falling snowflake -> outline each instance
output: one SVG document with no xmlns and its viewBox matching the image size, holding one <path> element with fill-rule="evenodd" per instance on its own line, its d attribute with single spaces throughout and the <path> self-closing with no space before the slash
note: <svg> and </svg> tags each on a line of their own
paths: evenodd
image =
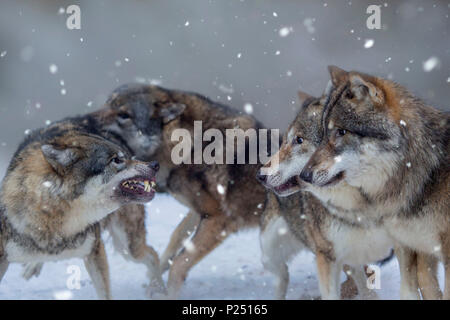
<svg viewBox="0 0 450 320">
<path fill-rule="evenodd" d="M 61 95 L 66 95 L 67 92 L 65 88 L 62 88 L 60 91 Z"/>
<path fill-rule="evenodd" d="M 276 17 L 278 17 L 278 14 L 275 12 L 273 12 L 273 16 Z"/>
<path fill-rule="evenodd" d="M 279 228 L 278 230 L 278 234 L 281 235 L 285 235 L 287 233 L 287 229 L 285 228 Z"/>
<path fill-rule="evenodd" d="M 249 103 L 245 103 L 244 106 L 244 111 L 248 114 L 252 114 L 253 112 L 253 105 Z"/>
<path fill-rule="evenodd" d="M 91 101 L 90 100 L 87 104 L 87 107 L 92 107 L 93 102 Z"/>
<path fill-rule="evenodd" d="M 50 188 L 52 185 L 53 184 L 49 181 L 44 181 L 42 185 L 47 188 Z"/>
<path fill-rule="evenodd" d="M 49 126 L 51 124 L 51 120 L 46 120 L 45 123 L 46 126 Z"/>
<path fill-rule="evenodd" d="M 195 246 L 190 239 L 186 239 L 183 243 L 184 248 L 189 252 L 191 253 L 195 252 Z"/>
<path fill-rule="evenodd" d="M 430 72 L 438 66 L 440 62 L 438 58 L 434 56 L 432 56 L 424 62 L 423 63 L 423 70 L 426 72 Z"/>
<path fill-rule="evenodd" d="M 406 165 L 408 168 L 411 168 L 411 162 L 407 162 Z"/>
<path fill-rule="evenodd" d="M 55 64 L 51 64 L 49 67 L 49 70 L 51 74 L 56 74 L 58 70 L 58 68 Z"/>
<path fill-rule="evenodd" d="M 282 37 L 287 37 L 292 31 L 292 27 L 284 27 L 279 30 L 279 36 Z"/>
<path fill-rule="evenodd" d="M 239 54 L 238 52 L 237 57 L 239 60 L 242 56 L 242 54 L 240 53 Z"/>
<path fill-rule="evenodd" d="M 2 58 L 6 56 L 7 52 L 6 49 L 4 52 L 3 50 L 0 54 L 0 58 Z"/>
<path fill-rule="evenodd" d="M 223 185 L 219 184 L 217 186 L 217 190 L 219 194 L 224 195 L 225 193 L 225 189 Z"/>
<path fill-rule="evenodd" d="M 27 135 L 31 134 L 31 130 L 30 129 L 26 129 L 24 132 L 25 135 Z"/>
<path fill-rule="evenodd" d="M 337 164 L 338 163 L 342 161 L 342 157 L 340 156 L 336 156 L 335 158 L 334 156 L 334 160 Z"/>
<path fill-rule="evenodd" d="M 400 125 L 405 126 L 406 126 L 406 122 L 404 120 L 400 120 Z"/>
<path fill-rule="evenodd" d="M 280 55 L 281 52 L 278 50 L 275 52 L 275 55 Z"/>
<path fill-rule="evenodd" d="M 188 21 L 186 21 L 184 25 L 186 26 L 186 27 L 190 25 L 190 22 Z"/>
<path fill-rule="evenodd" d="M 371 48 L 374 44 L 374 40 L 372 39 L 366 39 L 364 44 L 364 48 L 367 48 L 365 49 Z"/>
</svg>

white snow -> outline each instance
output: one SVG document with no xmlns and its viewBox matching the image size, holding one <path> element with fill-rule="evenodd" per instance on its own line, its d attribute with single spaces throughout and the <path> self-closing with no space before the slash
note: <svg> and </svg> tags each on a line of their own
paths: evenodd
<svg viewBox="0 0 450 320">
<path fill-rule="evenodd" d="M 292 31 L 293 30 L 292 27 L 284 27 L 279 30 L 279 36 L 282 37 L 287 37 Z"/>
<path fill-rule="evenodd" d="M 58 68 L 56 64 L 52 64 L 49 66 L 49 70 L 51 74 L 56 74 L 58 70 Z"/>
<path fill-rule="evenodd" d="M 208 255 L 192 269 L 181 292 L 180 299 L 274 299 L 274 278 L 270 272 L 264 270 L 260 261 L 261 257 L 258 229 L 255 229 L 232 235 L 221 245 Z M 95 290 L 84 266 L 82 259 L 71 259 L 63 261 L 46 263 L 39 277 L 34 277 L 28 281 L 24 280 L 21 275 L 23 268 L 21 264 L 11 264 L 0 285 L 0 299 L 96 299 Z M 116 299 L 146 299 L 144 286 L 147 282 L 146 270 L 144 266 L 124 259 L 113 247 L 109 236 L 105 231 L 104 236 L 111 275 L 112 296 Z M 180 214 L 186 214 L 189 210 L 167 195 L 158 194 L 148 206 L 146 224 L 148 232 L 148 242 L 161 254 L 169 240 L 170 234 L 181 220 Z M 319 296 L 314 257 L 310 252 L 301 252 L 289 265 L 290 273 L 290 281 L 287 299 L 311 299 Z M 376 291 L 382 299 L 399 299 L 399 275 L 397 261 L 394 259 L 381 268 L 381 289 Z M 81 269 L 80 289 L 68 290 L 67 283 L 70 276 L 67 271 L 75 265 Z M 440 279 L 443 280 L 443 270 L 440 266 Z M 164 281 L 167 281 L 167 272 L 164 276 Z"/>
<path fill-rule="evenodd" d="M 373 47 L 374 43 L 374 40 L 372 39 L 366 39 L 364 44 L 364 48 L 368 49 L 369 48 Z"/>
<path fill-rule="evenodd" d="M 438 66 L 440 62 L 438 58 L 434 56 L 430 57 L 430 58 L 423 62 L 423 70 L 426 72 L 430 72 Z"/>
<path fill-rule="evenodd" d="M 224 195 L 225 193 L 225 187 L 223 185 L 219 184 L 217 186 L 217 190 L 219 194 Z"/>
<path fill-rule="evenodd" d="M 245 103 L 244 106 L 244 111 L 248 114 L 252 114 L 253 112 L 253 105 L 249 103 Z"/>
</svg>

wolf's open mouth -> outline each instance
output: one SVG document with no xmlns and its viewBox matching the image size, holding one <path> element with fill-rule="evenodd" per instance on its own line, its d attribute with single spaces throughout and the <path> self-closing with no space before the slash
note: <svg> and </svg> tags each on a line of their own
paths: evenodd
<svg viewBox="0 0 450 320">
<path fill-rule="evenodd" d="M 123 195 L 128 196 L 135 196 L 131 198 L 137 198 L 149 201 L 153 196 L 155 192 L 155 187 L 156 185 L 154 176 L 153 178 L 147 177 L 137 176 L 129 179 L 124 180 L 120 182 L 120 189 Z"/>
<path fill-rule="evenodd" d="M 327 182 L 322 186 L 331 186 L 336 184 L 344 178 L 344 171 L 341 171 L 332 178 Z"/>
<path fill-rule="evenodd" d="M 299 184 L 297 178 L 294 176 L 292 177 L 284 183 L 276 187 L 274 187 L 274 189 L 276 192 L 280 192 L 280 193 L 297 186 L 299 186 Z"/>
</svg>

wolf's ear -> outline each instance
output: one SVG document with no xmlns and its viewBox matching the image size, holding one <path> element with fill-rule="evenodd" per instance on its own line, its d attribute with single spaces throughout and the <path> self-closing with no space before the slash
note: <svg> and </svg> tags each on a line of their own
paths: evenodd
<svg viewBox="0 0 450 320">
<path fill-rule="evenodd" d="M 359 99 L 364 95 L 369 94 L 373 101 L 381 105 L 384 101 L 384 96 L 383 91 L 379 88 L 373 83 L 369 81 L 363 79 L 360 75 L 356 74 L 351 74 L 349 78 L 352 86 L 352 90 Z"/>
<path fill-rule="evenodd" d="M 300 90 L 298 92 L 298 96 L 300 104 L 303 105 L 304 102 L 309 99 L 313 98 L 313 96 L 309 95 L 310 94 L 304 92 Z"/>
<path fill-rule="evenodd" d="M 340 84 L 347 81 L 348 79 L 348 72 L 336 66 L 330 65 L 328 68 L 330 75 L 332 83 L 336 88 L 339 84 Z"/>
<path fill-rule="evenodd" d="M 41 150 L 45 158 L 52 167 L 59 173 L 63 173 L 66 168 L 76 162 L 79 158 L 78 154 L 74 149 L 68 148 L 60 148 L 50 144 L 45 144 L 41 146 Z"/>
<path fill-rule="evenodd" d="M 160 114 L 162 118 L 164 124 L 168 123 L 176 118 L 182 114 L 186 108 L 186 104 L 174 103 L 173 103 L 168 106 L 161 109 Z"/>
</svg>

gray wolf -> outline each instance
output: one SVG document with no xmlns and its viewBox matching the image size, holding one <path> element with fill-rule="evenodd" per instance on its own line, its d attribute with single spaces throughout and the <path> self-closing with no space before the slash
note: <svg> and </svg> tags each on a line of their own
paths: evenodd
<svg viewBox="0 0 450 320">
<path fill-rule="evenodd" d="M 190 212 L 174 232 L 170 242 L 161 259 L 161 268 L 165 271 L 171 264 L 167 286 L 170 298 L 177 297 L 189 270 L 204 257 L 223 242 L 229 235 L 246 228 L 259 226 L 266 199 L 266 190 L 262 185 L 254 183 L 259 164 L 245 164 L 221 165 L 187 164 L 175 165 L 171 159 L 171 151 L 175 144 L 171 139 L 172 132 L 177 129 L 187 129 L 193 137 L 193 121 L 202 121 L 203 131 L 213 127 L 223 132 L 227 129 L 240 128 L 244 130 L 263 128 L 261 124 L 252 117 L 210 100 L 198 94 L 168 89 L 150 85 L 131 84 L 123 86 L 114 91 L 106 104 L 114 118 L 121 119 L 122 123 L 110 127 L 110 130 L 120 133 L 123 126 L 134 125 L 140 129 L 143 135 L 151 136 L 152 144 L 146 147 L 138 147 L 133 152 L 144 159 L 158 160 L 161 167 L 157 179 L 158 188 L 169 193 L 189 208 Z M 192 236 L 187 247 L 185 239 Z"/>
<path fill-rule="evenodd" d="M 345 195 L 328 205 L 329 210 L 341 218 L 353 223 L 376 226 L 385 230 L 392 239 L 408 251 L 400 263 L 407 265 L 416 261 L 419 285 L 425 297 L 440 298 L 440 293 L 435 273 L 437 259 L 443 262 L 445 270 L 445 283 L 444 298 L 450 299 L 450 190 L 449 159 L 450 123 L 448 114 L 427 105 L 403 87 L 389 80 L 354 71 L 348 72 L 331 65 L 330 70 L 333 89 L 323 115 L 323 137 L 322 141 L 300 174 L 301 179 L 315 186 L 314 194 L 322 199 L 333 190 L 338 193 L 348 186 L 358 191 L 352 196 Z M 412 288 L 404 289 L 414 296 L 413 289 L 416 284 L 412 283 Z"/>
<path fill-rule="evenodd" d="M 375 292 L 367 288 L 364 264 L 380 260 L 389 255 L 392 245 L 390 239 L 385 239 L 382 245 L 377 248 L 372 248 L 370 244 L 372 238 L 382 237 L 386 238 L 383 231 L 367 230 L 356 224 L 352 224 L 330 214 L 324 205 L 307 191 L 309 187 L 306 183 L 298 179 L 298 176 L 309 159 L 319 145 L 322 138 L 321 120 L 327 94 L 317 99 L 301 92 L 300 97 L 305 101 L 295 119 L 288 128 L 279 151 L 264 167 L 269 168 L 275 159 L 279 164 L 267 175 L 259 174 L 258 179 L 268 188 L 277 194 L 279 198 L 273 196 L 266 210 L 271 210 L 275 205 L 275 212 L 279 212 L 278 217 L 272 213 L 273 218 L 269 219 L 268 227 L 262 230 L 261 240 L 266 260 L 264 264 L 278 276 L 278 286 L 280 294 L 285 293 L 288 276 L 287 269 L 283 255 L 287 257 L 302 248 L 310 249 L 316 256 L 320 291 L 323 299 L 340 299 L 340 275 L 343 268 L 354 279 L 359 293 L 365 298 L 376 298 Z M 288 228 L 292 233 L 280 236 L 279 232 L 280 228 Z"/>
<path fill-rule="evenodd" d="M 10 263 L 41 263 L 75 257 L 84 258 L 86 268 L 93 282 L 99 298 L 106 299 L 111 298 L 107 260 L 100 234 L 100 221 L 124 205 L 134 203 L 146 203 L 153 199 L 155 192 L 154 187 L 157 164 L 131 160 L 127 151 L 101 137 L 61 125 L 34 132 L 20 145 L 8 167 L 0 192 L 0 280 L 4 275 Z"/>
</svg>

